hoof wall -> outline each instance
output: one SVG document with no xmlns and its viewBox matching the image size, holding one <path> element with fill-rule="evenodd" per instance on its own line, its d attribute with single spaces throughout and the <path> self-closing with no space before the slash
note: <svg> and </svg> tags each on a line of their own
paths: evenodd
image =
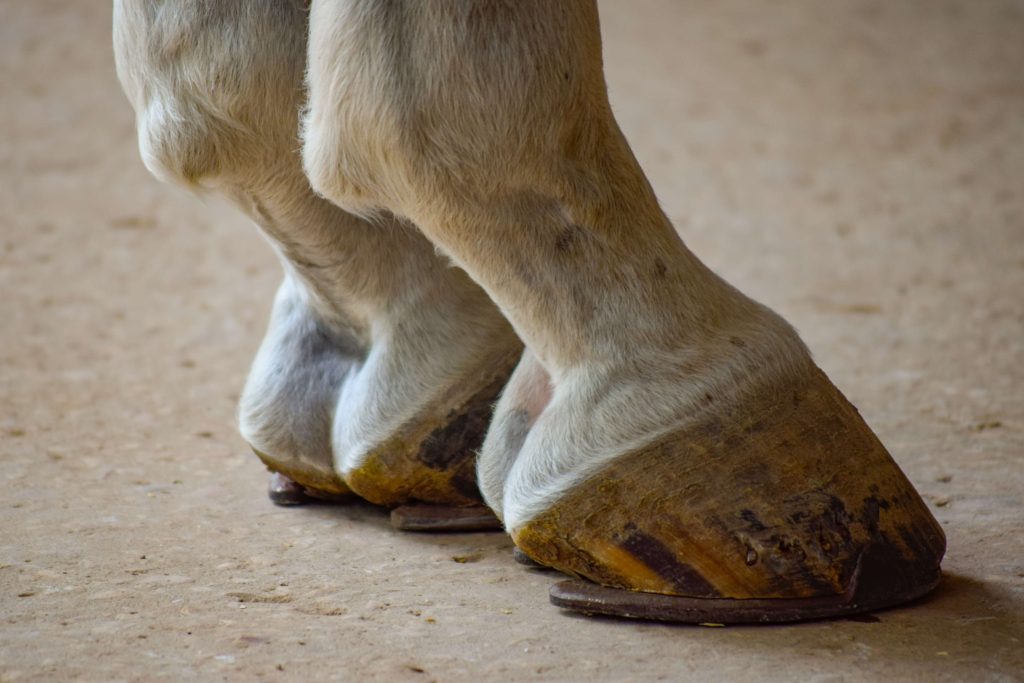
<svg viewBox="0 0 1024 683">
<path fill-rule="evenodd" d="M 695 598 L 639 592 L 607 587 L 580 580 L 563 581 L 550 588 L 550 601 L 561 608 L 586 614 L 690 624 L 762 624 L 785 623 L 841 617 L 892 607 L 926 595 L 938 585 L 939 578 L 937 574 L 934 581 L 912 590 L 883 597 L 860 599 L 846 595 L 840 595 L 806 598 L 760 599 Z"/>
<path fill-rule="evenodd" d="M 462 507 L 425 504 L 421 505 L 404 505 L 391 510 L 391 523 L 394 528 L 405 531 L 426 532 L 460 532 L 499 531 L 503 528 L 501 523 L 489 508 L 482 506 Z"/>
</svg>

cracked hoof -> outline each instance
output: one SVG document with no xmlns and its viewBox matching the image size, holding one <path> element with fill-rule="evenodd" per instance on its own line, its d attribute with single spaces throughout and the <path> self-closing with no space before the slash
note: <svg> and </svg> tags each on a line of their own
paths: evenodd
<svg viewBox="0 0 1024 683">
<path fill-rule="evenodd" d="M 404 505 L 391 510 L 391 523 L 394 528 L 405 531 L 426 532 L 460 532 L 501 531 L 503 528 L 501 523 L 490 509 L 484 506 L 471 506 L 463 507 L 439 505 Z"/>
</svg>

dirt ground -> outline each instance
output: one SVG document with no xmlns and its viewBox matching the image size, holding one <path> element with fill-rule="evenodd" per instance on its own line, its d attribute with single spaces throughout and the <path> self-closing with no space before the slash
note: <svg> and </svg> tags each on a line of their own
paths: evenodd
<svg viewBox="0 0 1024 683">
<path fill-rule="evenodd" d="M 944 584 L 930 600 L 867 618 L 784 627 L 702 628 L 586 619 L 550 607 L 546 592 L 555 577 L 516 566 L 504 535 L 411 535 L 392 532 L 382 511 L 366 506 L 275 508 L 263 494 L 266 476 L 235 431 L 234 414 L 239 389 L 261 336 L 280 271 L 268 247 L 233 209 L 156 183 L 137 158 L 131 112 L 114 78 L 106 1 L 0 2 L 0 479 L 0 681 L 365 680 L 395 681 L 670 680 L 701 681 L 1024 681 L 1024 85 L 1024 2 L 1007 0 L 606 1 L 602 4 L 608 76 L 615 111 L 669 214 L 692 249 L 720 273 L 794 322 L 825 369 L 860 409 L 930 504 L 949 535 Z"/>
</svg>

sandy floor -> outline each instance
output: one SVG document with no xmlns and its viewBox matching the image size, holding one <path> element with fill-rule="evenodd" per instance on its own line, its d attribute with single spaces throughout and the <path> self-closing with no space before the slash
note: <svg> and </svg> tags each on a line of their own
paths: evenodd
<svg viewBox="0 0 1024 683">
<path fill-rule="evenodd" d="M 823 366 L 866 416 L 932 506 L 949 537 L 945 584 L 924 604 L 877 614 L 877 618 L 776 628 L 701 628 L 591 620 L 561 613 L 546 602 L 551 576 L 514 566 L 503 535 L 404 536 L 389 529 L 384 512 L 367 507 L 274 508 L 264 497 L 265 474 L 234 431 L 236 396 L 259 341 L 279 272 L 269 249 L 239 215 L 151 180 L 136 156 L 131 115 L 114 79 L 107 2 L 36 0 L 0 4 L 0 456 L 0 680 L 409 680 L 828 680 L 1024 680 L 1024 60 L 1024 3 L 998 0 L 805 1 L 683 1 L 604 2 L 606 58 L 613 103 L 667 210 L 692 248 L 720 273 L 795 322 Z"/>
</svg>

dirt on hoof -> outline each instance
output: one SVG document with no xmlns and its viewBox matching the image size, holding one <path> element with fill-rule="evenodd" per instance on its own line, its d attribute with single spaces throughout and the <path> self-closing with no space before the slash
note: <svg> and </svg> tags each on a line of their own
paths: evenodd
<svg viewBox="0 0 1024 683">
<path fill-rule="evenodd" d="M 109 2 L 4 2 L 0 16 L 0 424 L 0 681 L 806 681 L 1012 681 L 1024 671 L 1024 148 L 1024 11 L 1016 0 L 946 1 L 602 2 L 602 24 L 612 105 L 664 207 L 690 247 L 718 273 L 784 315 L 801 332 L 820 364 L 877 433 L 944 527 L 949 543 L 940 587 L 920 603 L 859 618 L 791 626 L 700 628 L 570 615 L 549 604 L 548 588 L 565 577 L 518 566 L 505 534 L 408 534 L 391 529 L 387 511 L 359 504 L 277 507 L 266 498 L 267 472 L 235 431 L 237 396 L 264 329 L 281 268 L 254 228 L 232 209 L 156 182 L 139 161 L 130 107 L 117 86 L 111 54 Z"/>
</svg>

